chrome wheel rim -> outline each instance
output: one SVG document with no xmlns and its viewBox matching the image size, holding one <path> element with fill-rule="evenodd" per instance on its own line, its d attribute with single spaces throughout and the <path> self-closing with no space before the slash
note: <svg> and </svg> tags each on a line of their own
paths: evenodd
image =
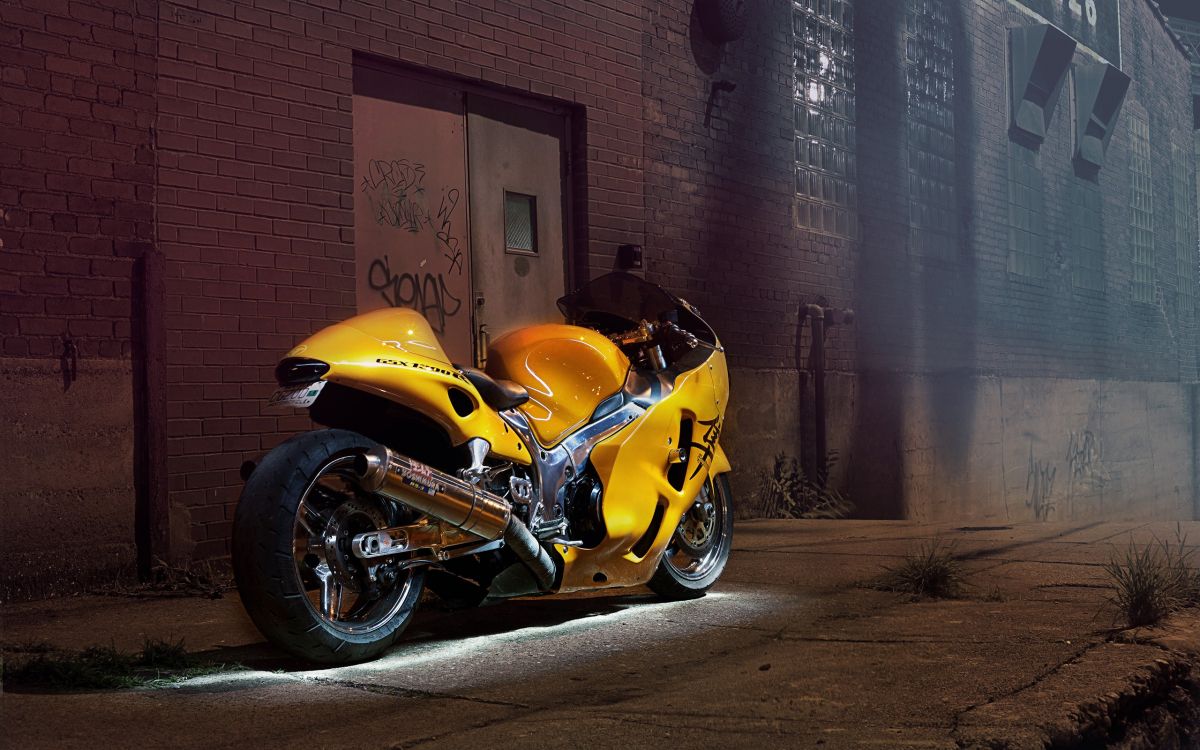
<svg viewBox="0 0 1200 750">
<path fill-rule="evenodd" d="M 355 456 L 341 456 L 329 460 L 316 471 L 297 505 L 293 529 L 293 568 L 298 586 L 312 614 L 328 627 L 347 635 L 363 635 L 382 628 L 395 617 L 406 601 L 412 584 L 413 571 L 379 565 L 370 568 L 350 552 L 350 542 L 354 535 L 392 525 L 400 509 L 389 501 L 360 491 L 353 470 Z"/>
<path fill-rule="evenodd" d="M 727 500 L 723 492 L 717 491 L 707 480 L 681 520 L 667 550 L 665 560 L 680 577 L 690 580 L 702 580 L 720 564 L 729 530 L 725 505 Z"/>
</svg>

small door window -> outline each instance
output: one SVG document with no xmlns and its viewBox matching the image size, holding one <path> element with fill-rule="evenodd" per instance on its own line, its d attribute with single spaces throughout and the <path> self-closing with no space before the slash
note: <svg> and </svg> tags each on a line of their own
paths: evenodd
<svg viewBox="0 0 1200 750">
<path fill-rule="evenodd" d="M 505 191 L 505 227 L 506 251 L 510 253 L 532 255 L 536 255 L 538 251 L 537 238 L 536 196 Z"/>
</svg>

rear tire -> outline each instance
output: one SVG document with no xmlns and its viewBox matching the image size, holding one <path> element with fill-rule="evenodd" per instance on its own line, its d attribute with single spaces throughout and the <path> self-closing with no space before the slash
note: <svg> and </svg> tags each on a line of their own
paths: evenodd
<svg viewBox="0 0 1200 750">
<path fill-rule="evenodd" d="M 732 492 L 727 477 L 722 473 L 705 484 L 693 506 L 684 516 L 647 587 L 667 600 L 684 600 L 702 597 L 717 580 L 726 566 L 732 545 L 733 527 Z M 706 526 L 709 517 L 712 521 L 711 526 Z M 707 528 L 707 535 L 700 534 Z M 711 511 L 705 510 L 710 503 Z"/>
<path fill-rule="evenodd" d="M 352 458 L 376 443 L 350 430 L 329 429 L 310 432 L 292 438 L 273 449 L 253 471 L 243 490 L 233 522 L 232 561 L 239 594 L 251 619 L 272 644 L 304 660 L 327 664 L 344 664 L 376 658 L 398 639 L 414 615 L 423 588 L 424 571 L 418 567 L 371 579 L 361 562 L 348 553 L 348 539 L 356 533 L 393 524 L 408 510 L 389 501 L 359 491 L 350 471 Z M 343 606 L 348 595 L 353 601 Z"/>
</svg>

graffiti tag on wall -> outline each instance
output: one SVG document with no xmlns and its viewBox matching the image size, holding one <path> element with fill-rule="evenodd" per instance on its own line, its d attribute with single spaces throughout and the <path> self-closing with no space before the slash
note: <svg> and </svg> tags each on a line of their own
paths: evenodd
<svg viewBox="0 0 1200 750">
<path fill-rule="evenodd" d="M 1035 459 L 1032 442 L 1029 453 L 1029 466 L 1027 475 L 1026 488 L 1027 497 L 1026 506 L 1032 509 L 1036 520 L 1042 521 L 1047 520 L 1056 507 L 1053 497 L 1053 492 L 1057 471 L 1057 467 L 1049 463 Z"/>
<path fill-rule="evenodd" d="M 1089 430 L 1078 432 L 1070 431 L 1067 455 L 1067 463 L 1071 488 L 1082 487 L 1093 489 L 1103 488 L 1110 478 L 1102 460 L 1103 446 L 1099 439 Z"/>
<path fill-rule="evenodd" d="M 1103 446 L 1101 441 L 1091 430 L 1069 431 L 1065 461 L 1067 477 L 1065 494 L 1060 488 L 1058 499 L 1065 499 L 1068 505 L 1077 498 L 1105 488 L 1111 477 L 1103 461 Z M 1057 510 L 1058 504 L 1054 493 L 1058 467 L 1054 462 L 1037 459 L 1031 441 L 1026 482 L 1026 506 L 1032 510 L 1036 521 L 1048 520 Z"/>
</svg>

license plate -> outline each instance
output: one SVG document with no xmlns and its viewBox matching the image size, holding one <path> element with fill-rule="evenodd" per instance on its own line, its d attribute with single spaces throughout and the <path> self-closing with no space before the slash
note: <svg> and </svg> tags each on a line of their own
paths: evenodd
<svg viewBox="0 0 1200 750">
<path fill-rule="evenodd" d="M 313 404 L 328 381 L 318 381 L 307 385 L 280 388 L 271 396 L 268 402 L 268 408 L 307 408 Z"/>
</svg>

